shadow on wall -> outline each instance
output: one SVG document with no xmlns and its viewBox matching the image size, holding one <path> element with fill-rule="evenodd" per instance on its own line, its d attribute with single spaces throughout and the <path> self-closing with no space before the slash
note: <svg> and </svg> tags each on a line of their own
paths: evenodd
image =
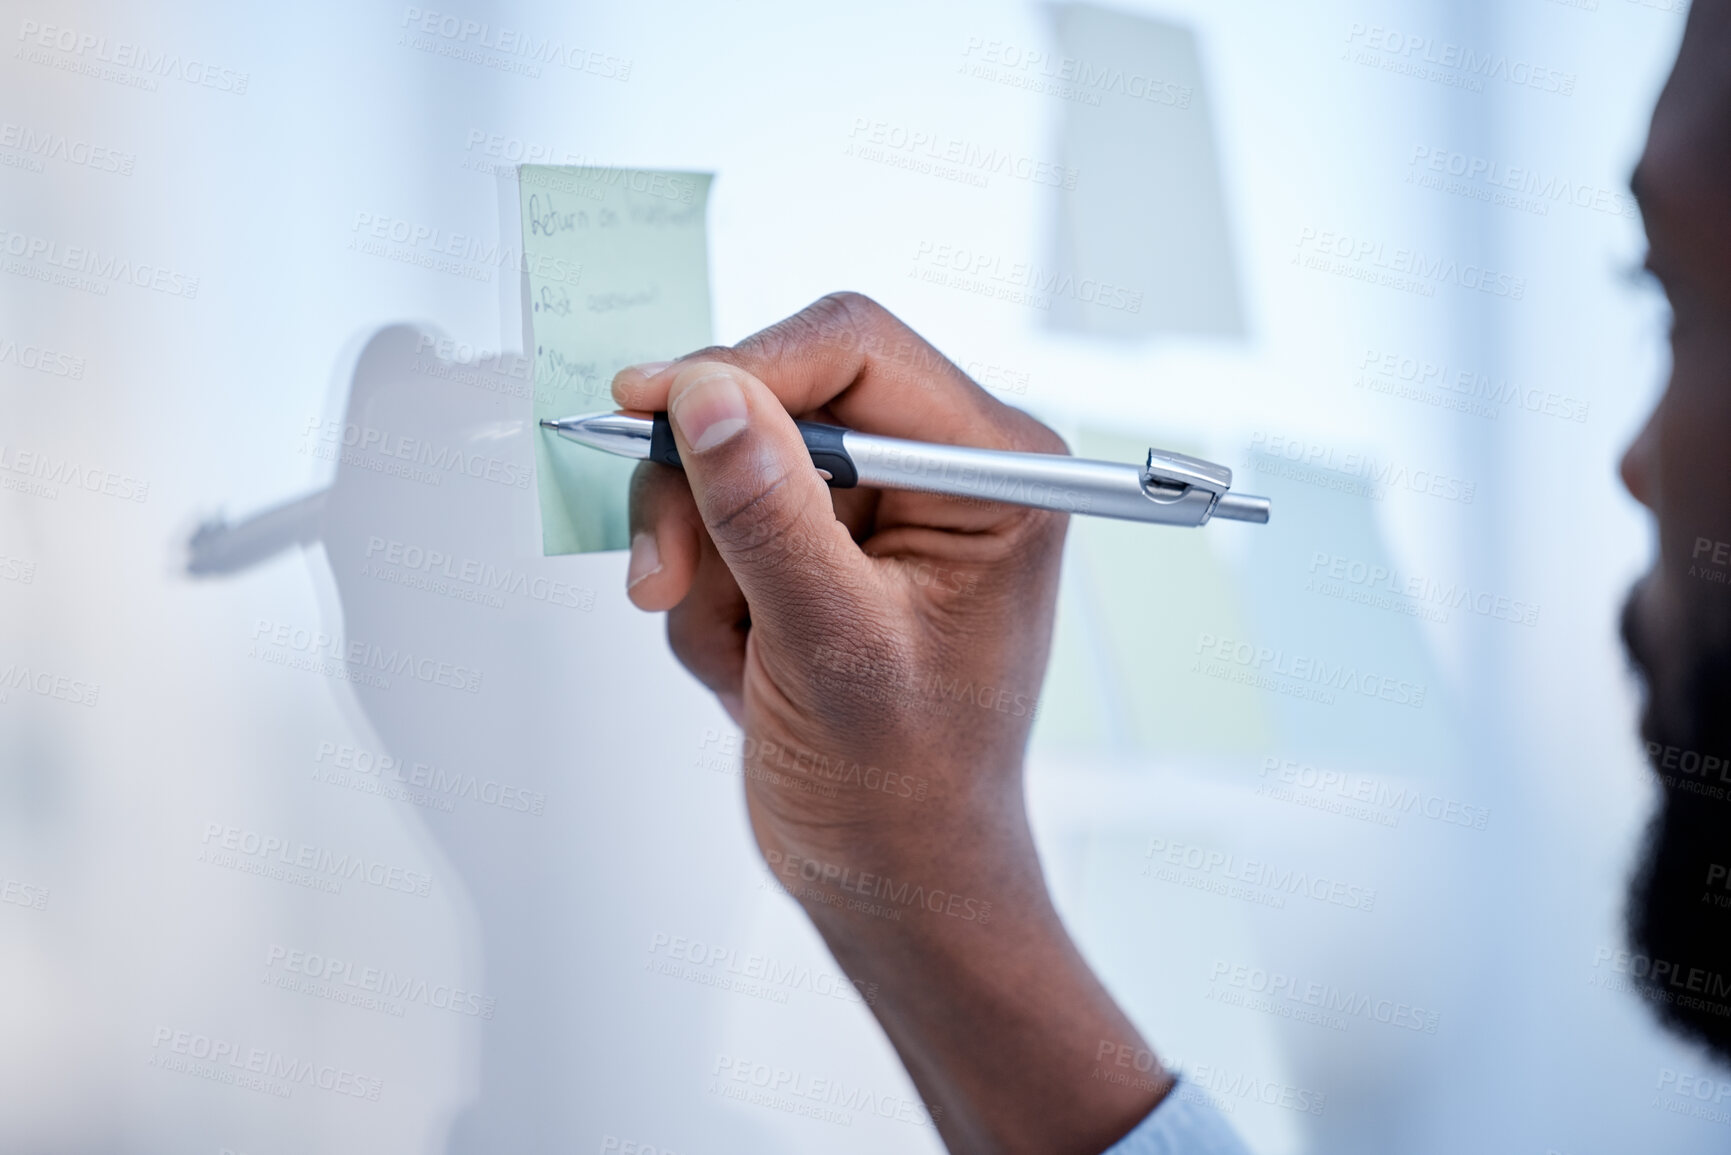
<svg viewBox="0 0 1731 1155">
<path fill-rule="evenodd" d="M 191 540 L 188 573 L 208 578 L 236 575 L 286 548 L 322 543 L 339 594 L 341 621 L 322 623 L 332 641 L 315 658 L 338 670 L 391 758 L 448 792 L 452 805 L 413 808 L 458 872 L 479 920 L 485 975 L 478 987 L 497 999 L 495 1016 L 479 1026 L 480 1096 L 454 1124 L 448 1150 L 461 1154 L 577 1148 L 630 1121 L 673 1142 L 724 1151 L 775 1151 L 780 1142 L 724 1108 L 667 1101 L 702 1086 L 715 1052 L 708 1021 L 634 971 L 633 962 L 660 926 L 698 925 L 746 902 L 736 876 L 710 869 L 707 883 L 676 858 L 643 868 L 645 844 L 679 845 L 694 861 L 727 861 L 737 832 L 715 819 L 692 790 L 672 791 L 664 778 L 690 766 L 692 734 L 719 717 L 672 700 L 680 720 L 658 717 L 681 686 L 648 703 L 620 655 L 665 656 L 657 618 L 623 612 L 621 593 L 593 589 L 600 559 L 540 556 L 536 521 L 529 381 L 506 356 L 485 367 L 440 359 L 437 333 L 397 324 L 372 334 L 355 363 L 345 417 L 315 432 L 315 451 L 338 462 L 332 486 L 235 524 L 207 522 Z"/>
</svg>

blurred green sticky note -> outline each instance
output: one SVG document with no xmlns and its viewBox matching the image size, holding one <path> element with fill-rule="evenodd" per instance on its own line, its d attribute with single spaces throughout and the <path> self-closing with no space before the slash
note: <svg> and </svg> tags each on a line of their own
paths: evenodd
<svg viewBox="0 0 1731 1155">
<path fill-rule="evenodd" d="M 609 389 L 613 374 L 627 365 L 675 358 L 712 343 L 705 212 L 712 174 L 594 167 L 525 165 L 519 171 L 524 253 L 534 345 L 534 417 L 560 417 L 614 408 Z M 627 487 L 635 462 L 573 444 L 542 428 L 536 431 L 537 476 L 544 555 L 623 549 L 628 546 Z"/>
<path fill-rule="evenodd" d="M 1104 518 L 1074 518 L 1049 672 L 1034 741 L 1057 750 L 1139 754 L 1153 756 L 1230 754 L 1266 751 L 1276 722 L 1261 691 L 1197 676 L 1191 669 L 1202 630 L 1226 637 L 1246 637 L 1249 609 L 1236 568 L 1220 550 L 1216 531 L 1171 529 Z M 1103 431 L 1083 428 L 1071 440 L 1078 457 L 1120 462 L 1141 460 L 1150 443 L 1172 444 L 1167 438 L 1134 439 L 1127 430 Z"/>
</svg>

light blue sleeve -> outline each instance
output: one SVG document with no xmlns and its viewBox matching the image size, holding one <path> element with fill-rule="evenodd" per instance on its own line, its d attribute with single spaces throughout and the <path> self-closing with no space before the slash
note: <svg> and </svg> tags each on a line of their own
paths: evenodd
<svg viewBox="0 0 1731 1155">
<path fill-rule="evenodd" d="M 1141 1123 L 1102 1155 L 1249 1155 L 1248 1151 L 1204 1091 L 1180 1081 Z"/>
</svg>

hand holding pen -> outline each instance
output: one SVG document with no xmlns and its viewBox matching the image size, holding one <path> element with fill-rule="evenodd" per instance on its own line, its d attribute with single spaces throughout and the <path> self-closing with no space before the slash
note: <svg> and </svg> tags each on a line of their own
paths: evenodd
<svg viewBox="0 0 1731 1155">
<path fill-rule="evenodd" d="M 850 977 L 879 991 L 872 1009 L 895 1044 L 951 1150 L 1100 1150 L 1142 1118 L 1171 1084 L 1158 1068 L 1130 1086 L 1085 1078 L 1102 1039 L 1140 1046 L 1139 1036 L 1077 954 L 1051 904 L 1029 830 L 1023 796 L 1023 754 L 1046 667 L 1066 517 L 1039 508 L 900 488 L 830 487 L 842 465 L 817 459 L 794 418 L 872 435 L 1069 463 L 1062 440 L 1027 414 L 1001 403 L 874 302 L 849 293 L 830 297 L 731 348 L 707 348 L 676 363 L 626 369 L 614 379 L 614 400 L 627 411 L 665 413 L 678 469 L 646 459 L 632 480 L 629 596 L 641 609 L 667 612 L 672 651 L 741 724 L 746 801 L 757 842 L 774 877 L 800 901 Z M 1227 479 L 1204 476 L 1170 486 L 1196 523 L 1217 507 Z M 1139 468 L 1120 465 L 1145 501 Z"/>
</svg>

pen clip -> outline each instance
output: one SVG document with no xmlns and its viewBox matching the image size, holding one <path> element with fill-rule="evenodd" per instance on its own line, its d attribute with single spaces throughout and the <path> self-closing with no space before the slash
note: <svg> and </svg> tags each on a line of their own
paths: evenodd
<svg viewBox="0 0 1731 1155">
<path fill-rule="evenodd" d="M 1211 504 L 1230 489 L 1233 475 L 1228 467 L 1182 454 L 1150 448 L 1142 474 L 1142 486 L 1150 497 L 1158 501 L 1177 501 L 1193 488 L 1210 494 Z"/>
</svg>

